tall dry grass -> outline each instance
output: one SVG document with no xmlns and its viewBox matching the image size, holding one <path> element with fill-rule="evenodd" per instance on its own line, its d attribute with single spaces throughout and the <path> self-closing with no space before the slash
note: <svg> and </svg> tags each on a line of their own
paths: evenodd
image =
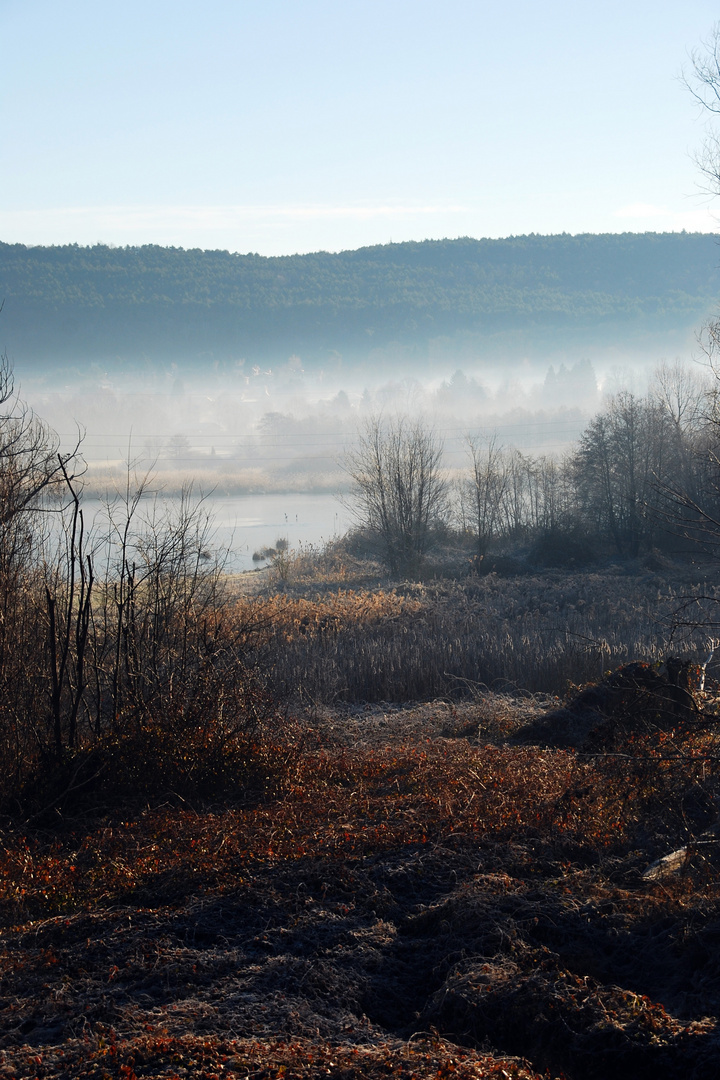
<svg viewBox="0 0 720 1080">
<path fill-rule="evenodd" d="M 506 579 L 492 575 L 459 583 L 412 584 L 391 588 L 349 590 L 302 596 L 284 593 L 237 600 L 234 617 L 263 624 L 256 656 L 277 693 L 325 703 L 336 701 L 401 701 L 472 692 L 482 686 L 498 689 L 516 687 L 533 692 L 562 693 L 568 684 L 598 680 L 606 670 L 635 659 L 655 662 L 672 652 L 688 652 L 699 659 L 707 645 L 704 631 L 687 631 L 681 640 L 673 630 L 673 614 L 683 599 L 680 591 L 655 574 L 633 576 L 609 572 L 566 576 L 555 573 Z"/>
</svg>

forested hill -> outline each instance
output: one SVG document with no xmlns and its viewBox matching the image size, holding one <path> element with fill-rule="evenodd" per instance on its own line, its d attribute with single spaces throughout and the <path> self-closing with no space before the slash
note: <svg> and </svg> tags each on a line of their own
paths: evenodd
<svg viewBox="0 0 720 1080">
<path fill-rule="evenodd" d="M 138 363 L 282 362 L 295 353 L 309 366 L 345 360 L 359 362 L 393 353 L 420 366 L 444 354 L 500 355 L 550 352 L 556 342 L 588 347 L 658 339 L 673 349 L 715 306 L 720 289 L 720 249 L 713 235 L 688 233 L 524 236 L 498 240 L 463 239 L 392 244 L 342 252 L 276 257 L 152 246 L 115 248 L 102 245 L 38 247 L 0 243 L 0 344 L 16 362 L 78 364 L 92 361 Z"/>
</svg>

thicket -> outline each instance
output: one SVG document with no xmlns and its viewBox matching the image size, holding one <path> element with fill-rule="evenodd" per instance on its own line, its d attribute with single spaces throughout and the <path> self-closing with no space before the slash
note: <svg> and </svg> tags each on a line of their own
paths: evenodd
<svg viewBox="0 0 720 1080">
<path fill-rule="evenodd" d="M 210 522 L 201 502 L 188 489 L 172 508 L 152 497 L 146 477 L 107 501 L 101 521 L 86 522 L 80 494 L 78 451 L 59 455 L 56 437 L 21 404 L 14 392 L 11 373 L 5 362 L 0 371 L 0 629 L 0 768 L 3 778 L 1 805 L 41 813 L 83 793 L 175 791 L 178 795 L 267 786 L 284 754 L 273 742 L 281 717 L 259 678 L 246 662 L 254 631 L 251 623 L 228 618 L 222 557 L 210 550 Z"/>
<path fill-rule="evenodd" d="M 674 553 L 715 555 L 720 530 L 720 404 L 717 388 L 679 364 L 659 368 L 654 385 L 644 397 L 625 391 L 612 396 L 584 430 L 576 447 L 563 458 L 526 455 L 515 449 L 502 447 L 493 439 L 468 439 L 470 475 L 459 484 L 454 523 L 475 542 L 478 570 L 489 555 L 515 547 L 532 566 L 581 567 L 606 556 L 630 560 L 654 548 Z"/>
</svg>

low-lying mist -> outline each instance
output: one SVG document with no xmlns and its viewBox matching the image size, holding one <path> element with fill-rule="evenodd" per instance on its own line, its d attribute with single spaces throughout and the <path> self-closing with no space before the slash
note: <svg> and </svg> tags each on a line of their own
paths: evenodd
<svg viewBox="0 0 720 1080">
<path fill-rule="evenodd" d="M 22 396 L 37 413 L 59 433 L 65 447 L 82 435 L 82 452 L 87 465 L 85 483 L 88 494 L 99 494 L 124 481 L 129 463 L 139 470 L 153 469 L 158 487 L 173 496 L 190 477 L 199 490 L 225 495 L 343 492 L 349 483 L 341 462 L 366 418 L 376 414 L 423 416 L 444 442 L 446 466 L 451 475 L 467 467 L 467 435 L 494 436 L 500 444 L 531 454 L 560 455 L 575 443 L 589 419 L 600 407 L 604 396 L 626 388 L 643 394 L 660 358 L 610 353 L 595 359 L 528 360 L 506 364 L 468 364 L 419 379 L 404 373 L 395 378 L 391 367 L 357 373 L 339 368 L 331 373 L 305 370 L 298 356 L 268 369 L 239 363 L 234 373 L 208 371 L 195 374 L 174 368 L 146 373 L 98 369 L 57 384 L 50 371 L 25 377 L 21 365 L 15 372 Z"/>
</svg>

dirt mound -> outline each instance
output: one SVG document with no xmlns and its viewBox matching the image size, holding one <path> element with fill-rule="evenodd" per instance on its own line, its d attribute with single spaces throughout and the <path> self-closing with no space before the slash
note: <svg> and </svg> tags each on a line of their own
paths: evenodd
<svg viewBox="0 0 720 1080">
<path fill-rule="evenodd" d="M 518 742 L 559 748 L 566 747 L 592 751 L 610 749 L 626 742 L 629 737 L 645 735 L 698 723 L 702 715 L 693 686 L 695 670 L 689 663 L 669 657 L 661 669 L 646 663 L 635 662 L 624 665 L 608 675 L 598 684 L 582 688 L 564 707 L 548 712 L 517 732 L 515 738 Z"/>
<path fill-rule="evenodd" d="M 713 1020 L 686 1025 L 669 1015 L 661 1005 L 631 991 L 559 968 L 553 956 L 536 953 L 526 957 L 522 965 L 504 956 L 462 964 L 449 975 L 441 989 L 434 996 L 424 1018 L 446 1032 L 453 1031 L 456 1038 L 480 1045 L 485 1038 L 513 1037 L 516 1047 L 526 1046 L 555 1068 L 573 1068 L 573 1075 L 604 1080 L 612 1073 L 617 1077 L 709 1077 L 716 1074 L 719 1047 Z"/>
</svg>

